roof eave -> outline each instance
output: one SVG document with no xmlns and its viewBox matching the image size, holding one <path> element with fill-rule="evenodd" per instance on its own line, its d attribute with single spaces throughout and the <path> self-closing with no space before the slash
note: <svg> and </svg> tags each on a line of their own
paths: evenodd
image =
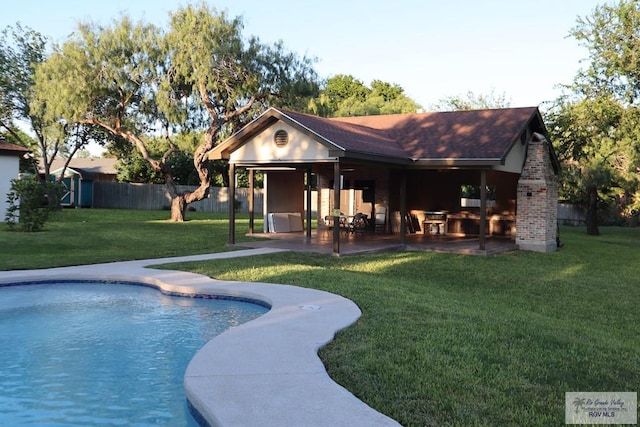
<svg viewBox="0 0 640 427">
<path fill-rule="evenodd" d="M 22 150 L 16 149 L 0 149 L 0 154 L 8 156 L 22 157 L 26 154 L 31 152 L 30 150 L 26 149 Z"/>
<path fill-rule="evenodd" d="M 418 167 L 484 167 L 490 167 L 504 165 L 504 159 L 492 158 L 438 158 L 436 159 L 413 159 L 412 165 Z"/>
<path fill-rule="evenodd" d="M 411 159 L 400 157 L 391 157 L 387 155 L 379 155 L 370 153 L 349 151 L 338 149 L 329 149 L 329 157 L 335 157 L 343 161 L 353 160 L 360 161 L 404 165 L 411 165 Z"/>
</svg>

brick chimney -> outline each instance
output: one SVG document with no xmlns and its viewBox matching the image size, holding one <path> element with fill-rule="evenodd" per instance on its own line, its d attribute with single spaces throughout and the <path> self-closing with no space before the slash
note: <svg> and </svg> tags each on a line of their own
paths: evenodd
<svg viewBox="0 0 640 427">
<path fill-rule="evenodd" d="M 554 169 L 550 144 L 542 134 L 534 133 L 528 145 L 526 158 L 522 173 L 518 182 L 517 197 L 516 242 L 520 249 L 545 253 L 555 251 L 557 247 L 557 209 L 558 195 L 557 168 Z"/>
</svg>

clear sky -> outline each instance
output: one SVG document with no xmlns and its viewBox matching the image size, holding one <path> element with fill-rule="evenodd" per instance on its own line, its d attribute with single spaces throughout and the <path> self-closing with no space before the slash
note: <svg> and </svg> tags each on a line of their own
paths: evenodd
<svg viewBox="0 0 640 427">
<path fill-rule="evenodd" d="M 254 35 L 266 42 L 282 40 L 288 49 L 317 58 L 316 69 L 323 78 L 339 74 L 351 74 L 368 85 L 374 79 L 400 84 L 407 94 L 427 109 L 442 98 L 468 93 L 506 95 L 512 106 L 535 106 L 556 98 L 560 93 L 556 85 L 570 83 L 588 52 L 568 35 L 578 16 L 587 17 L 602 0 L 539 0 L 535 2 L 522 0 L 339 0 L 216 0 L 207 3 L 234 16 L 242 15 L 245 25 L 245 35 Z M 166 27 L 169 21 L 168 14 L 187 4 L 199 4 L 200 0 L 193 1 L 161 0 L 24 0 L 7 2 L 0 8 L 0 27 L 21 23 L 61 43 L 80 20 L 106 24 L 124 13 L 136 20 L 142 20 Z"/>
</svg>

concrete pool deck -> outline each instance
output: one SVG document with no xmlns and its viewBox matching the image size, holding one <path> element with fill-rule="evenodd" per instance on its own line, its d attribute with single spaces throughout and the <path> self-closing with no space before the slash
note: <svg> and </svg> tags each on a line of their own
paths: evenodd
<svg viewBox="0 0 640 427">
<path fill-rule="evenodd" d="M 211 426 L 368 426 L 400 426 L 397 422 L 371 408 L 330 378 L 317 354 L 318 350 L 334 338 L 335 333 L 355 323 L 362 313 L 351 300 L 327 292 L 286 285 L 223 281 L 192 273 L 154 269 L 149 266 L 173 262 L 196 261 L 275 253 L 281 249 L 260 248 L 203 255 L 121 262 L 37 270 L 0 271 L 0 284 L 53 280 L 99 280 L 139 282 L 156 287 L 165 292 L 180 294 L 208 294 L 259 300 L 271 305 L 271 310 L 261 317 L 225 332 L 208 342 L 193 358 L 187 368 L 184 381 L 185 393 L 190 403 Z"/>
</svg>

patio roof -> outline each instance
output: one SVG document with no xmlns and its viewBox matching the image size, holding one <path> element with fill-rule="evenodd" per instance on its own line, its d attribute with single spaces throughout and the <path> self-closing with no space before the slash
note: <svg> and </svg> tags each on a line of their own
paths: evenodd
<svg viewBox="0 0 640 427">
<path fill-rule="evenodd" d="M 515 108 L 368 116 L 333 118 L 325 118 L 271 107 L 256 119 L 211 151 L 208 156 L 212 159 L 228 159 L 235 150 L 276 122 L 281 121 L 310 137 L 327 148 L 329 155 L 337 159 L 370 160 L 414 166 L 488 166 L 504 164 L 505 160 L 516 143 L 526 143 L 534 132 L 545 133 L 544 125 L 537 107 Z"/>
</svg>

